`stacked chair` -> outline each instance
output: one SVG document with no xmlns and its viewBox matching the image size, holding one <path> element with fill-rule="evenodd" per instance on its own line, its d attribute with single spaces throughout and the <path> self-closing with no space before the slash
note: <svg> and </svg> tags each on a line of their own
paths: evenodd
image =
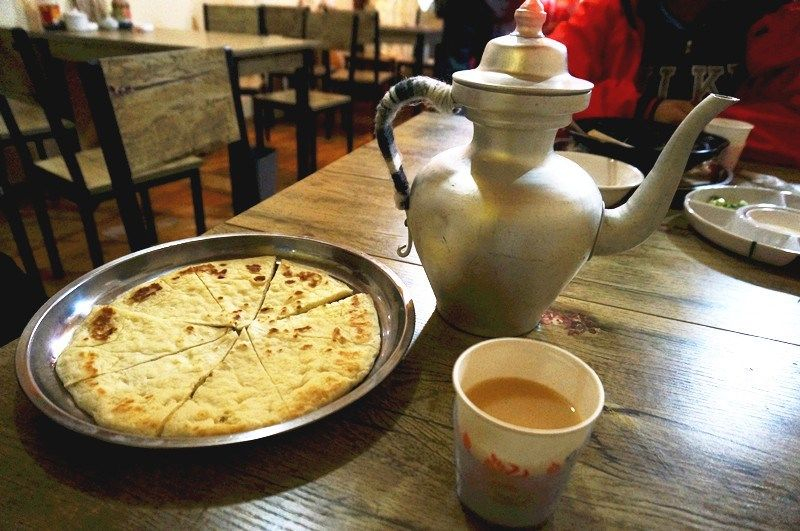
<svg viewBox="0 0 800 531">
<path fill-rule="evenodd" d="M 327 85 L 331 90 L 348 94 L 357 99 L 369 101 L 375 107 L 383 95 L 399 78 L 399 68 L 395 59 L 390 57 L 381 57 L 381 38 L 379 14 L 373 10 L 356 11 L 358 29 L 356 41 L 353 49 L 348 55 L 345 68 L 335 69 L 330 75 Z"/>
<path fill-rule="evenodd" d="M 305 112 L 311 112 L 315 117 L 322 113 L 326 114 L 327 133 L 329 137 L 333 112 L 340 109 L 342 116 L 342 123 L 347 135 L 347 151 L 353 151 L 353 107 L 352 98 L 348 93 L 348 87 L 338 93 L 327 90 L 331 84 L 330 50 L 342 50 L 353 53 L 357 50 L 359 28 L 357 15 L 353 11 L 337 10 L 324 10 L 307 14 L 306 38 L 318 40 L 323 46 L 322 61 L 325 73 L 322 83 L 322 90 L 309 90 L 305 106 L 300 91 L 293 89 L 279 90 L 256 95 L 254 99 L 254 118 L 257 146 L 264 146 L 264 132 L 274 124 L 275 111 L 281 111 L 288 116 L 298 116 Z M 351 63 L 349 78 L 355 79 L 355 65 Z M 309 141 L 315 142 L 315 135 L 309 135 Z"/>
</svg>

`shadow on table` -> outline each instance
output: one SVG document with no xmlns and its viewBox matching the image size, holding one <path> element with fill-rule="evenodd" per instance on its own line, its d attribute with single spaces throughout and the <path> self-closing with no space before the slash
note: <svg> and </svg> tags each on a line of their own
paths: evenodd
<svg viewBox="0 0 800 531">
<path fill-rule="evenodd" d="M 684 215 L 675 215 L 660 227 L 672 243 L 684 253 L 705 266 L 738 280 L 769 289 L 800 296 L 800 291 L 796 281 L 800 276 L 800 259 L 796 259 L 788 265 L 780 267 L 750 259 L 728 250 L 703 237 L 691 227 Z M 764 272 L 770 273 L 764 276 Z"/>
<path fill-rule="evenodd" d="M 386 380 L 360 400 L 340 411 L 311 424 L 289 432 L 246 443 L 204 448 L 163 450 L 143 449 L 114 445 L 75 433 L 57 424 L 38 411 L 18 387 L 16 392 L 15 423 L 25 449 L 43 471 L 63 484 L 100 500 L 154 508 L 222 506 L 277 495 L 312 482 L 347 464 L 366 451 L 394 427 L 402 413 L 419 406 L 410 404 L 417 393 L 422 371 L 437 373 L 424 377 L 442 381 L 438 389 L 450 389 L 450 370 L 455 359 L 462 350 L 480 339 L 466 334 L 454 334 L 438 316 L 434 316 L 419 334 L 406 357 Z M 421 392 L 438 396 L 439 403 L 446 400 L 447 416 L 440 418 L 441 410 L 413 411 L 415 415 L 436 415 L 434 421 L 448 439 L 452 393 L 434 393 L 429 390 Z M 443 335 L 457 340 L 442 343 Z M 423 395 L 421 408 L 429 408 Z"/>
</svg>

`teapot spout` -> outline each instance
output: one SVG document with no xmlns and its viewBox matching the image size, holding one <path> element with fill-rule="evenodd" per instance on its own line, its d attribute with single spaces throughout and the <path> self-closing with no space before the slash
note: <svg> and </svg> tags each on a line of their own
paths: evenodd
<svg viewBox="0 0 800 531">
<path fill-rule="evenodd" d="M 618 208 L 605 210 L 604 215 L 593 251 L 593 255 L 603 255 L 616 253 L 635 247 L 644 241 L 659 225 L 665 216 L 680 181 L 692 148 L 697 138 L 709 121 L 733 103 L 738 102 L 737 98 L 722 95 L 710 94 L 693 109 L 680 124 L 662 151 L 651 171 L 627 202 Z"/>
</svg>

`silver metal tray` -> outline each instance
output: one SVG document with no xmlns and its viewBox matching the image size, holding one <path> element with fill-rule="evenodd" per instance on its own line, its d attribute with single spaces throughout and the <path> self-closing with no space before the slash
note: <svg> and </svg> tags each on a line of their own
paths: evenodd
<svg viewBox="0 0 800 531">
<path fill-rule="evenodd" d="M 21 387 L 34 404 L 45 414 L 62 425 L 77 432 L 114 443 L 139 447 L 172 448 L 212 446 L 246 441 L 278 434 L 313 422 L 343 408 L 364 395 L 380 383 L 402 359 L 412 339 L 415 319 L 413 304 L 399 279 L 391 270 L 364 254 L 312 239 L 265 234 L 226 234 L 217 236 L 201 237 L 166 243 L 119 258 L 90 272 L 68 285 L 49 300 L 34 316 L 23 331 L 16 353 L 16 372 Z M 107 303 L 134 286 L 186 265 L 208 261 L 248 257 L 259 255 L 273 255 L 298 261 L 324 270 L 361 292 L 371 294 L 380 319 L 381 349 L 372 370 L 359 385 L 337 400 L 313 412 L 280 424 L 230 435 L 186 438 L 161 438 L 133 435 L 101 427 L 77 407 L 55 373 L 55 360 L 68 343 L 74 330 L 95 304 Z"/>
</svg>

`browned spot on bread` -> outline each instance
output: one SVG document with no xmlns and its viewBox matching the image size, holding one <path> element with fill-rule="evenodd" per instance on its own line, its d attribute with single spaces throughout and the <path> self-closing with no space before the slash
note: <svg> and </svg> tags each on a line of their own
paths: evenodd
<svg viewBox="0 0 800 531">
<path fill-rule="evenodd" d="M 266 277 L 263 275 L 257 275 L 259 276 L 255 276 L 253 280 L 257 282 L 262 282 L 266 280 Z"/>
<path fill-rule="evenodd" d="M 186 332 L 191 333 L 194 329 L 195 328 L 191 325 L 189 325 L 185 327 Z"/>
<path fill-rule="evenodd" d="M 300 290 L 298 290 L 293 293 L 296 296 L 300 296 L 304 294 L 304 292 Z"/>
<path fill-rule="evenodd" d="M 247 345 L 243 343 L 239 343 L 239 344 L 237 347 L 238 350 L 243 351 L 248 349 Z"/>
<path fill-rule="evenodd" d="M 353 359 L 357 357 L 358 357 L 358 352 L 354 351 L 340 350 L 339 353 L 340 356 L 345 359 Z"/>
<path fill-rule="evenodd" d="M 106 341 L 117 329 L 113 322 L 113 319 L 115 312 L 111 307 L 103 307 L 92 319 L 88 324 L 90 336 L 94 339 L 100 341 Z"/>
<path fill-rule="evenodd" d="M 184 271 L 189 271 L 199 273 L 207 273 L 211 275 L 216 275 L 220 273 L 220 271 L 213 264 L 207 263 L 205 264 L 197 265 L 189 268 Z"/>
<path fill-rule="evenodd" d="M 163 289 L 161 285 L 156 282 L 140 288 L 133 293 L 130 297 L 132 301 L 137 303 L 145 300 L 155 294 L 159 291 Z"/>
<path fill-rule="evenodd" d="M 301 346 L 301 350 L 308 350 L 312 348 L 312 345 L 310 344 L 305 344 Z"/>
<path fill-rule="evenodd" d="M 83 368 L 85 373 L 87 377 L 91 377 L 96 376 L 98 372 L 94 362 L 97 356 L 94 352 L 85 351 L 81 352 L 80 356 L 84 358 Z"/>
<path fill-rule="evenodd" d="M 292 277 L 293 275 L 293 273 L 290 267 L 286 266 L 288 267 L 285 267 L 283 273 L 282 273 L 284 277 Z"/>
<path fill-rule="evenodd" d="M 287 284 L 291 284 L 295 283 L 295 280 L 289 279 L 291 280 L 286 280 L 285 283 Z"/>
<path fill-rule="evenodd" d="M 301 281 L 307 282 L 310 287 L 316 287 L 322 281 L 322 277 L 319 273 L 307 271 L 304 271 L 297 274 Z"/>
<path fill-rule="evenodd" d="M 250 264 L 245 266 L 250 273 L 257 273 L 261 271 L 261 265 L 257 264 Z"/>
<path fill-rule="evenodd" d="M 309 325 L 306 325 L 306 326 L 298 328 L 293 329 L 298 332 L 304 332 L 309 331 L 313 328 Z"/>
<path fill-rule="evenodd" d="M 116 405 L 113 409 L 113 411 L 118 412 L 124 412 L 136 410 L 142 408 L 136 408 L 133 406 L 134 402 L 132 398 L 125 398 Z"/>
<path fill-rule="evenodd" d="M 346 338 L 342 335 L 340 330 L 337 326 L 333 331 L 332 336 L 332 340 L 339 343 L 343 344 L 347 342 Z"/>
<path fill-rule="evenodd" d="M 268 332 L 268 335 L 273 335 L 279 333 L 279 330 L 276 328 L 270 328 Z"/>
</svg>

